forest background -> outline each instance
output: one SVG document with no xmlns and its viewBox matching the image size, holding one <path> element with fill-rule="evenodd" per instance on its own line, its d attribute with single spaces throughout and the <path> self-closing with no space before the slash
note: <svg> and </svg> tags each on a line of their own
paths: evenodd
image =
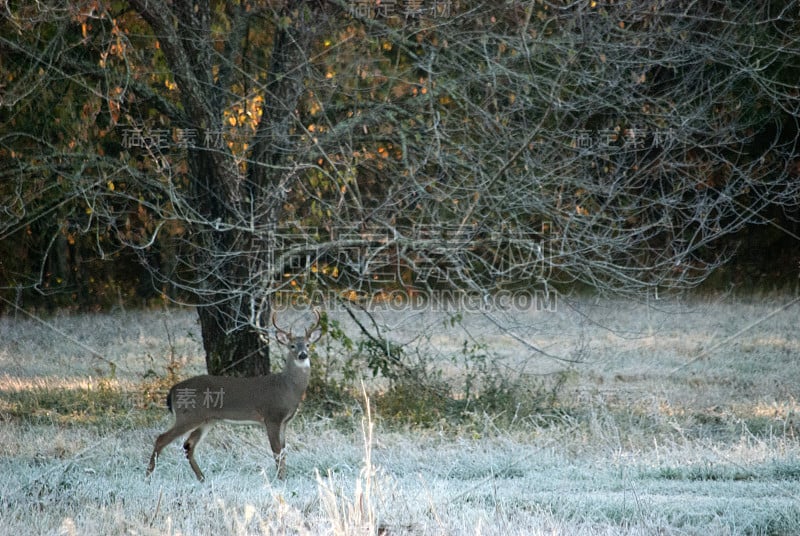
<svg viewBox="0 0 800 536">
<path fill-rule="evenodd" d="M 0 311 L 15 307 L 101 309 L 120 303 L 148 305 L 162 300 L 204 306 L 204 331 L 221 322 L 222 332 L 242 339 L 276 291 L 320 288 L 376 293 L 399 288 L 425 292 L 444 287 L 486 294 L 520 286 L 644 295 L 695 287 L 713 274 L 706 288 L 769 288 L 796 285 L 800 160 L 798 144 L 798 7 L 796 2 L 468 2 L 353 2 L 196 2 L 182 6 L 159 2 L 4 3 L 0 44 Z"/>
</svg>

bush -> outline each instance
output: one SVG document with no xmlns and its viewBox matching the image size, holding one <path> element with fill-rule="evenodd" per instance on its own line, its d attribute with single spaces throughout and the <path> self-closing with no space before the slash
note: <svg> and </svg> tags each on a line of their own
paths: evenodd
<svg viewBox="0 0 800 536">
<path fill-rule="evenodd" d="M 465 342 L 459 355 L 453 356 L 453 364 L 465 372 L 463 379 L 445 378 L 441 368 L 423 355 L 414 356 L 413 363 L 405 348 L 389 340 L 372 336 L 354 342 L 342 329 L 338 321 L 328 319 L 326 343 L 313 358 L 319 365 L 312 368 L 312 376 L 307 393 L 308 401 L 320 411 L 334 417 L 339 413 L 351 414 L 354 407 L 361 404 L 363 371 L 370 370 L 373 380 L 369 396 L 374 401 L 377 414 L 384 420 L 421 426 L 431 426 L 443 420 L 455 424 L 487 414 L 512 422 L 516 419 L 542 412 L 552 413 L 558 402 L 558 395 L 570 374 L 564 373 L 546 377 L 521 377 L 498 367 L 499 358 L 489 352 L 485 345 Z"/>
</svg>

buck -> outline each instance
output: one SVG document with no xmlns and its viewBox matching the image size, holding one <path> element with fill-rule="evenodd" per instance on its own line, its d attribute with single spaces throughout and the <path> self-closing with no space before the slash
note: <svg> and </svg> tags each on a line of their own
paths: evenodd
<svg viewBox="0 0 800 536">
<path fill-rule="evenodd" d="M 280 373 L 256 377 L 231 377 L 206 375 L 196 376 L 175 384 L 167 394 L 167 406 L 176 420 L 171 428 L 157 437 L 146 474 L 150 475 L 163 448 L 186 433 L 191 432 L 183 445 L 185 455 L 198 480 L 203 481 L 204 477 L 194 458 L 195 449 L 209 429 L 217 422 L 222 421 L 237 424 L 253 424 L 265 426 L 270 445 L 277 467 L 278 479 L 285 479 L 285 432 L 287 424 L 294 416 L 309 382 L 310 368 L 309 345 L 317 340 L 321 334 L 319 312 L 315 310 L 316 322 L 301 336 L 294 336 L 278 327 L 273 313 L 272 322 L 276 329 L 276 338 L 278 342 L 288 347 L 290 351 L 283 369 Z"/>
</svg>

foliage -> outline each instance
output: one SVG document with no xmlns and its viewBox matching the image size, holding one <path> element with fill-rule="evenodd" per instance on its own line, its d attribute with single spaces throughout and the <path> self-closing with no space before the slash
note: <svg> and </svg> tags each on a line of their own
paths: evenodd
<svg viewBox="0 0 800 536">
<path fill-rule="evenodd" d="M 452 365 L 463 371 L 463 381 L 444 378 L 442 364 L 420 354 L 412 364 L 404 347 L 388 340 L 365 336 L 355 342 L 343 332 L 338 321 L 328 319 L 324 347 L 316 349 L 312 359 L 315 364 L 307 393 L 308 401 L 316 410 L 334 416 L 351 413 L 360 403 L 367 374 L 384 386 L 370 389 L 369 394 L 381 419 L 387 422 L 396 422 L 426 427 L 446 422 L 454 424 L 471 422 L 486 415 L 509 423 L 543 413 L 550 414 L 561 410 L 560 392 L 573 375 L 568 371 L 540 378 L 515 375 L 513 371 L 504 372 L 497 366 L 498 358 L 485 345 L 470 346 L 465 340 L 461 354 L 452 358 Z M 391 348 L 390 359 L 384 352 Z"/>
<path fill-rule="evenodd" d="M 319 403 L 325 412 L 333 413 L 343 405 L 348 405 L 354 401 L 356 396 L 355 373 L 353 369 L 354 358 L 340 359 L 341 354 L 351 356 L 354 343 L 340 327 L 340 322 L 325 315 L 323 319 L 323 330 L 327 336 L 322 338 L 312 353 L 312 362 L 316 365 L 311 368 L 311 376 L 307 390 L 307 396 L 311 403 Z M 321 344 L 325 348 L 320 349 Z"/>
</svg>

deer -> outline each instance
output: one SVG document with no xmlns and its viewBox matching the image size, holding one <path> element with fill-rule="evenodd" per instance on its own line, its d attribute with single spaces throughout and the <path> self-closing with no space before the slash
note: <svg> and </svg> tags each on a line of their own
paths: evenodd
<svg viewBox="0 0 800 536">
<path fill-rule="evenodd" d="M 191 468 L 199 481 L 203 482 L 205 478 L 194 457 L 197 446 L 211 427 L 221 421 L 236 424 L 253 424 L 265 426 L 269 442 L 277 467 L 277 477 L 283 481 L 286 475 L 285 434 L 287 425 L 295 415 L 309 382 L 310 372 L 309 346 L 321 336 L 319 312 L 315 310 L 316 322 L 301 336 L 296 336 L 278 327 L 274 312 L 271 318 L 276 331 L 275 339 L 289 349 L 284 368 L 280 373 L 254 377 L 235 377 L 208 375 L 195 376 L 175 384 L 168 393 L 166 401 L 167 407 L 174 417 L 174 423 L 172 427 L 157 437 L 146 473 L 146 478 L 151 475 L 162 449 L 184 434 L 190 433 L 182 447 Z"/>
</svg>

